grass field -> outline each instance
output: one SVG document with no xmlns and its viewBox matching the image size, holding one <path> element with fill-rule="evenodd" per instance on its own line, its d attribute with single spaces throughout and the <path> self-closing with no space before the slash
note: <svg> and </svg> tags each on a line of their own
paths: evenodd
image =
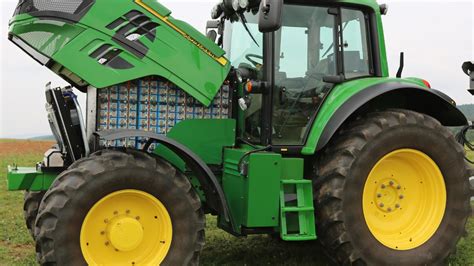
<svg viewBox="0 0 474 266">
<path fill-rule="evenodd" d="M 216 228 L 216 219 L 209 216 L 207 220 L 206 243 L 201 259 L 202 265 L 310 265 L 328 265 L 329 261 L 326 257 L 317 241 L 296 243 L 288 243 L 276 240 L 267 236 L 252 236 L 245 238 L 236 238 L 227 234 Z M 25 166 L 31 166 L 42 159 L 42 153 L 51 146 L 51 142 L 0 140 L 0 265 L 35 265 L 34 245 L 24 224 L 22 207 L 23 199 L 23 192 L 6 192 L 6 166 L 14 163 Z M 469 237 L 462 239 L 458 246 L 457 254 L 453 255 L 449 261 L 451 265 L 474 265 L 474 221 L 472 218 L 468 225 Z"/>
</svg>

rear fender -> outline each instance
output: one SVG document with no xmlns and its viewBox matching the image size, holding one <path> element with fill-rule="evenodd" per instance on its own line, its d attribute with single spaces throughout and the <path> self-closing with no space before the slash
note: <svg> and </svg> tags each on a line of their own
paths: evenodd
<svg viewBox="0 0 474 266">
<path fill-rule="evenodd" d="M 354 117 L 370 112 L 392 108 L 400 108 L 414 111 L 426 114 L 432 116 L 445 126 L 462 126 L 467 124 L 467 120 L 463 113 L 456 107 L 456 103 L 450 97 L 439 91 L 421 86 L 410 80 L 390 79 L 383 80 L 383 81 L 363 87 L 356 88 L 344 85 L 335 88 L 324 104 L 313 125 L 306 144 L 302 151 L 303 155 L 311 155 L 325 147 L 344 123 Z M 368 79 L 365 83 L 373 81 L 376 79 Z"/>
</svg>

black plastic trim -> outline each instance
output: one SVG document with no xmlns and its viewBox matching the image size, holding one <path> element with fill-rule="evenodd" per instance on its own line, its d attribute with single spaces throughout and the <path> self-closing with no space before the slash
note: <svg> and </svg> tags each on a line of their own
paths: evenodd
<svg viewBox="0 0 474 266">
<path fill-rule="evenodd" d="M 134 67 L 134 65 L 130 63 L 121 57 L 119 56 L 117 56 L 110 60 L 106 65 L 107 66 L 113 69 L 121 70 L 130 69 Z"/>
<path fill-rule="evenodd" d="M 117 33 L 117 34 L 112 37 L 113 40 L 122 47 L 139 58 L 142 59 L 145 57 L 148 52 L 148 48 L 143 45 L 140 41 L 131 41 L 127 39 L 122 35 Z"/>
<path fill-rule="evenodd" d="M 120 18 L 117 19 L 105 27 L 111 30 L 113 30 L 117 28 L 119 26 L 125 23 L 127 20 L 124 19 L 120 17 Z"/>
<path fill-rule="evenodd" d="M 116 130 L 108 130 L 96 132 L 93 134 L 104 140 L 109 141 L 126 138 L 139 137 L 148 138 L 149 140 L 145 147 L 154 142 L 164 145 L 185 161 L 186 165 L 195 173 L 202 187 L 206 197 L 206 202 L 210 208 L 214 210 L 219 214 L 223 215 L 227 222 L 232 223 L 228 206 L 223 190 L 220 184 L 211 169 L 195 154 L 185 146 L 176 141 L 159 134 L 139 130 L 121 129 Z"/>
<path fill-rule="evenodd" d="M 264 64 L 264 76 L 263 80 L 267 82 L 270 86 L 263 93 L 262 102 L 262 106 L 261 121 L 262 125 L 260 144 L 265 145 L 265 146 L 271 144 L 272 134 L 273 124 L 272 126 L 273 106 L 273 94 L 275 83 L 275 76 L 274 72 L 275 66 L 275 62 L 274 58 L 275 52 L 275 32 L 271 32 L 269 33 L 265 33 L 263 39 L 263 52 L 264 56 L 263 60 Z"/>
<path fill-rule="evenodd" d="M 27 54 L 36 61 L 42 65 L 46 65 L 51 61 L 50 58 L 44 55 L 33 48 L 20 38 L 11 34 L 9 34 L 8 39 Z"/>
<path fill-rule="evenodd" d="M 97 59 L 99 59 L 106 54 L 109 49 L 112 48 L 112 45 L 108 44 L 104 44 L 102 45 L 90 54 L 90 57 Z"/>
<path fill-rule="evenodd" d="M 324 129 L 316 148 L 317 152 L 326 146 L 332 137 L 347 119 L 352 115 L 360 108 L 370 101 L 379 96 L 392 92 L 399 91 L 400 93 L 409 92 L 421 92 L 427 95 L 424 97 L 433 104 L 437 105 L 436 108 L 446 108 L 446 112 L 442 114 L 447 117 L 436 117 L 444 126 L 461 126 L 467 124 L 467 120 L 463 113 L 458 109 L 456 108 L 455 103 L 450 97 L 439 91 L 403 82 L 388 82 L 384 83 L 378 84 L 369 87 L 354 95 L 341 106 L 335 113 Z M 436 97 L 435 99 L 441 100 L 441 102 L 436 102 L 432 98 L 428 100 L 429 95 Z"/>
</svg>

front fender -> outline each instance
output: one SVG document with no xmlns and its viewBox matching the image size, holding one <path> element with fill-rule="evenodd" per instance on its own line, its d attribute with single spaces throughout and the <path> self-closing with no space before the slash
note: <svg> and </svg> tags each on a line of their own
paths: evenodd
<svg viewBox="0 0 474 266">
<path fill-rule="evenodd" d="M 172 139 L 155 133 L 138 130 L 124 129 L 118 129 L 116 130 L 108 130 L 96 132 L 95 133 L 99 138 L 107 141 L 135 137 L 140 137 L 148 139 L 148 141 L 143 150 L 146 151 L 152 143 L 157 143 L 165 146 L 182 159 L 196 175 L 197 179 L 199 180 L 206 197 L 206 202 L 211 209 L 222 215 L 226 221 L 231 223 L 229 208 L 222 187 L 212 171 L 203 160 L 187 147 Z"/>
<path fill-rule="evenodd" d="M 366 79 L 356 80 L 336 86 L 325 101 L 313 124 L 305 146 L 302 150 L 303 155 L 311 155 L 325 147 L 338 130 L 351 116 L 388 108 L 401 108 L 411 110 L 432 116 L 445 126 L 461 126 L 467 124 L 467 120 L 463 113 L 457 108 L 455 103 L 450 97 L 439 91 L 420 86 L 416 81 L 406 79 L 378 78 L 370 78 Z"/>
</svg>

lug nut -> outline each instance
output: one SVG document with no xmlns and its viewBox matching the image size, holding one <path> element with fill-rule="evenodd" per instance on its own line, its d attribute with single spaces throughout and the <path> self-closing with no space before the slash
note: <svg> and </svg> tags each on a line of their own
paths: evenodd
<svg viewBox="0 0 474 266">
<path fill-rule="evenodd" d="M 391 186 L 395 184 L 393 183 L 395 182 L 391 181 L 389 183 Z"/>
<path fill-rule="evenodd" d="M 130 210 L 126 210 L 126 214 L 129 214 L 130 212 Z"/>
<path fill-rule="evenodd" d="M 100 234 L 103 235 L 105 234 L 105 231 L 101 231 Z"/>
<path fill-rule="evenodd" d="M 109 244 L 108 240 L 106 243 L 105 241 L 105 245 L 108 246 Z"/>
<path fill-rule="evenodd" d="M 390 207 L 386 210 L 389 212 L 393 211 L 392 210 Z"/>
<path fill-rule="evenodd" d="M 382 184 L 381 187 L 383 189 L 387 188 L 386 187 L 385 184 Z"/>
<path fill-rule="evenodd" d="M 137 221 L 138 220 L 141 218 L 138 216 L 135 217 Z"/>
<path fill-rule="evenodd" d="M 378 193 L 377 196 L 377 198 L 381 198 L 382 196 L 382 194 Z"/>
<path fill-rule="evenodd" d="M 399 199 L 403 199 L 404 197 L 405 196 L 401 195 L 400 194 Z"/>
<path fill-rule="evenodd" d="M 385 204 L 381 203 L 378 205 L 383 208 L 385 206 L 383 205 Z"/>
<path fill-rule="evenodd" d="M 110 221 L 108 219 L 104 219 L 104 223 L 108 223 Z"/>
<path fill-rule="evenodd" d="M 400 206 L 401 205 L 397 204 L 396 203 L 395 208 L 399 209 L 397 208 L 400 208 Z"/>
<path fill-rule="evenodd" d="M 398 184 L 397 189 L 400 190 L 401 188 L 400 184 L 399 186 Z"/>
<path fill-rule="evenodd" d="M 116 215 L 118 214 L 118 211 L 114 211 L 113 214 Z"/>
</svg>

